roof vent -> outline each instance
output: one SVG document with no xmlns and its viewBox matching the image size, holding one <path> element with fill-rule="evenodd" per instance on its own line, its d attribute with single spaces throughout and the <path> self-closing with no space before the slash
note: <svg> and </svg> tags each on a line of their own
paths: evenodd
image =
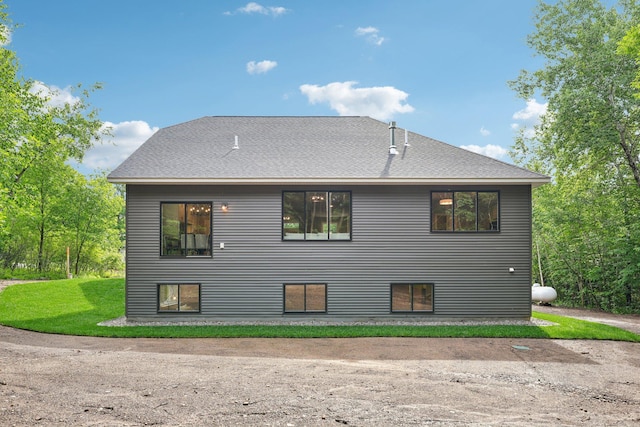
<svg viewBox="0 0 640 427">
<path fill-rule="evenodd" d="M 239 136 L 235 135 L 235 140 L 233 148 L 234 150 L 238 150 L 239 148 L 238 137 Z"/>
<path fill-rule="evenodd" d="M 389 154 L 392 155 L 396 155 L 398 152 L 395 143 L 395 136 L 396 122 L 392 120 L 389 124 L 390 134 L 390 141 Z"/>
</svg>

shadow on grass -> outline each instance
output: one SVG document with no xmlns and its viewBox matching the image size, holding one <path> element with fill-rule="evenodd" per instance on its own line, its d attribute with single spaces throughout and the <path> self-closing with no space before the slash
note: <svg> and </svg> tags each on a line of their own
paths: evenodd
<svg viewBox="0 0 640 427">
<path fill-rule="evenodd" d="M 120 279 L 97 279 L 93 280 L 73 279 L 23 284 L 6 288 L 0 295 L 0 322 L 5 325 L 40 332 L 79 335 L 91 335 L 92 330 L 98 328 L 97 323 L 107 318 L 119 317 L 124 314 L 123 296 L 124 292 L 124 281 Z"/>
</svg>

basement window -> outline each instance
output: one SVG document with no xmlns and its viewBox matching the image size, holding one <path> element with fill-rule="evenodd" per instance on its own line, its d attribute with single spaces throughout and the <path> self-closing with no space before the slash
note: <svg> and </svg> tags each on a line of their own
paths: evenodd
<svg viewBox="0 0 640 427">
<path fill-rule="evenodd" d="M 433 312 L 433 291 L 434 285 L 429 283 L 423 284 L 391 284 L 391 312 Z"/>
<path fill-rule="evenodd" d="M 200 284 L 160 284 L 158 287 L 158 312 L 188 312 L 192 313 L 200 311 Z"/>
<path fill-rule="evenodd" d="M 327 304 L 326 299 L 326 284 L 284 284 L 284 313 L 325 313 Z"/>
</svg>

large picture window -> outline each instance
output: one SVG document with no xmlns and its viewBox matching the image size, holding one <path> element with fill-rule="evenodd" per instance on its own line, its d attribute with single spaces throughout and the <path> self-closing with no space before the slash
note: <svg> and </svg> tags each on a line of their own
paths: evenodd
<svg viewBox="0 0 640 427">
<path fill-rule="evenodd" d="M 158 312 L 200 312 L 200 284 L 160 284 L 158 287 Z"/>
<path fill-rule="evenodd" d="M 326 312 L 326 284 L 284 284 L 284 313 L 293 313 Z"/>
<path fill-rule="evenodd" d="M 351 240 L 351 192 L 315 192 L 296 191 L 294 192 L 283 192 L 282 207 L 282 240 Z"/>
<path fill-rule="evenodd" d="M 212 203 L 171 203 L 163 202 L 161 206 L 161 256 L 211 256 L 211 221 Z"/>
<path fill-rule="evenodd" d="M 391 284 L 391 312 L 433 312 L 433 284 Z"/>
<path fill-rule="evenodd" d="M 499 231 L 499 193 L 495 191 L 450 191 L 446 192 L 431 192 L 431 231 L 471 232 Z"/>
</svg>

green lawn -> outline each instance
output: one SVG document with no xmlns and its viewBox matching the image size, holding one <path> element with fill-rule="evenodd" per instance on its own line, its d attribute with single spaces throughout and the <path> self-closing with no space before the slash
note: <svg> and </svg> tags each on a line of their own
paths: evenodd
<svg viewBox="0 0 640 427">
<path fill-rule="evenodd" d="M 326 337 L 485 337 L 579 339 L 590 339 L 640 342 L 639 335 L 610 326 L 542 313 L 534 313 L 534 317 L 554 322 L 559 325 L 541 327 L 533 326 L 478 325 L 442 326 L 390 326 L 384 325 L 350 326 L 273 326 L 269 325 L 207 326 L 157 326 L 109 327 L 97 326 L 99 322 L 116 318 L 124 315 L 124 279 L 70 279 L 10 286 L 0 293 L 0 323 L 8 326 L 41 332 L 74 335 L 113 337 L 293 337 L 297 338 Z"/>
</svg>

